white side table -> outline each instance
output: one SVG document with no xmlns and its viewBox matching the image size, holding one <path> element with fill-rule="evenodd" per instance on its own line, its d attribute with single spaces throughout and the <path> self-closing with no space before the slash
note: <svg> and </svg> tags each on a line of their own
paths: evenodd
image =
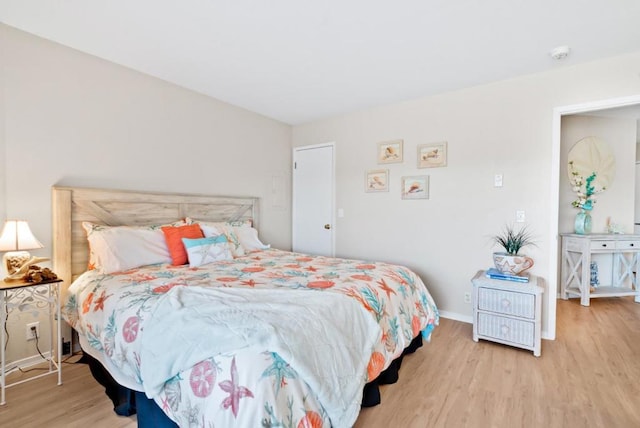
<svg viewBox="0 0 640 428">
<path fill-rule="evenodd" d="M 544 279 L 531 275 L 528 283 L 523 283 L 486 278 L 486 271 L 481 270 L 472 278 L 473 290 L 473 340 L 477 342 L 482 339 L 531 350 L 536 357 L 541 356 L 541 312 Z"/>
<path fill-rule="evenodd" d="M 640 303 L 640 235 L 614 234 L 590 234 L 586 235 L 568 234 L 562 234 L 562 257 L 560 291 L 561 297 L 566 300 L 571 297 L 580 297 L 581 306 L 590 306 L 590 299 L 604 297 L 635 296 L 635 302 Z M 593 255 L 604 254 L 609 255 L 612 268 L 612 278 L 603 279 L 603 284 L 591 288 L 590 271 Z"/>
<path fill-rule="evenodd" d="M 61 336 L 59 296 L 59 286 L 62 280 L 57 279 L 52 281 L 46 281 L 39 283 L 32 283 L 19 281 L 11 282 L 0 281 L 0 405 L 6 404 L 5 395 L 6 388 L 51 374 L 58 373 L 58 385 L 62 385 L 61 358 L 61 351 L 60 340 Z M 49 370 L 45 373 L 6 385 L 6 376 L 5 345 L 6 339 L 5 326 L 9 315 L 16 309 L 21 312 L 28 310 L 39 313 L 41 310 L 48 309 L 50 341 L 49 364 Z M 57 357 L 54 361 L 54 343 L 57 343 Z M 56 332 L 56 342 L 54 342 L 54 321 L 57 325 Z"/>
</svg>

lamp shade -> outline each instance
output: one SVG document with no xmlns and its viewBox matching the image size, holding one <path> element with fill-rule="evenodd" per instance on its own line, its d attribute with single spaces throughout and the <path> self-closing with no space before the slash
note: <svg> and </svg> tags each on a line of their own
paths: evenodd
<svg viewBox="0 0 640 428">
<path fill-rule="evenodd" d="M 7 220 L 0 236 L 0 251 L 18 251 L 42 248 L 44 247 L 35 237 L 31 231 L 27 222 L 23 220 Z"/>
</svg>

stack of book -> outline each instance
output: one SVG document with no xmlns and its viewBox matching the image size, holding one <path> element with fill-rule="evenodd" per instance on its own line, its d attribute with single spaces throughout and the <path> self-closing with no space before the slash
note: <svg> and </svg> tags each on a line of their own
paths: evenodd
<svg viewBox="0 0 640 428">
<path fill-rule="evenodd" d="M 495 268 L 489 268 L 486 272 L 486 277 L 493 279 L 512 281 L 525 283 L 529 282 L 529 277 L 528 273 L 523 273 L 519 275 L 514 275 L 500 272 Z"/>
</svg>

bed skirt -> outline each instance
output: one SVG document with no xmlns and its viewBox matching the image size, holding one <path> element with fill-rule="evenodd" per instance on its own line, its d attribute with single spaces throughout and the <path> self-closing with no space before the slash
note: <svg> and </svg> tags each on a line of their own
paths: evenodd
<svg viewBox="0 0 640 428">
<path fill-rule="evenodd" d="M 178 427 L 160 408 L 152 399 L 148 399 L 143 392 L 134 391 L 118 384 L 98 360 L 83 352 L 83 357 L 77 362 L 88 364 L 94 378 L 105 387 L 105 392 L 113 403 L 115 412 L 119 415 L 126 416 L 137 414 L 138 428 L 173 428 Z M 362 407 L 370 407 L 380 404 L 381 400 L 379 386 L 397 382 L 402 361 L 405 355 L 413 353 L 422 346 L 422 337 L 419 333 L 405 349 L 400 357 L 396 359 L 373 381 L 366 384 L 363 391 Z"/>
</svg>

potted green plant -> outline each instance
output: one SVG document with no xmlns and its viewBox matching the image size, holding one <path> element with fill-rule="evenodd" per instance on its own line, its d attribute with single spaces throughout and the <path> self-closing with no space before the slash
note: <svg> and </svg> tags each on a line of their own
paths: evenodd
<svg viewBox="0 0 640 428">
<path fill-rule="evenodd" d="M 532 267 L 534 263 L 533 259 L 525 255 L 520 254 L 520 250 L 527 245 L 535 245 L 533 238 L 526 225 L 516 231 L 513 226 L 507 225 L 501 233 L 494 236 L 494 243 L 502 247 L 504 252 L 494 252 L 493 257 L 494 265 L 500 272 L 508 274 L 517 275 Z"/>
</svg>

